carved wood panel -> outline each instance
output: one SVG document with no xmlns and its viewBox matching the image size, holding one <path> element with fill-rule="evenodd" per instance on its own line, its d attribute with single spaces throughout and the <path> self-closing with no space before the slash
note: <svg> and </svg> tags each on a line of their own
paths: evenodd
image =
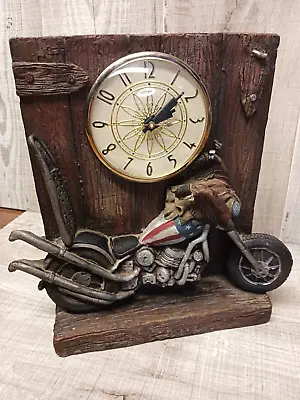
<svg viewBox="0 0 300 400">
<path fill-rule="evenodd" d="M 64 90 L 60 95 L 45 96 L 40 91 L 39 95 L 21 96 L 22 115 L 27 136 L 34 133 L 44 139 L 57 159 L 72 198 L 78 226 L 97 228 L 106 232 L 117 234 L 141 230 L 162 208 L 164 203 L 164 189 L 170 182 L 151 184 L 139 184 L 128 182 L 116 176 L 100 163 L 89 146 L 85 133 L 84 113 L 87 93 L 98 74 L 113 61 L 127 54 L 145 50 L 168 52 L 186 61 L 202 78 L 212 99 L 213 115 L 213 124 L 210 143 L 214 137 L 223 142 L 222 155 L 227 163 L 232 184 L 242 199 L 243 210 L 239 220 L 239 228 L 245 231 L 250 231 L 252 222 L 254 203 L 260 167 L 260 163 L 274 72 L 276 54 L 279 38 L 275 35 L 258 35 L 216 34 L 156 35 L 109 35 L 50 38 L 15 39 L 10 42 L 13 61 L 31 63 L 40 71 L 45 70 L 45 63 L 63 63 L 67 65 L 75 65 L 78 70 L 89 77 L 87 84 L 67 95 Z M 57 232 L 48 198 L 37 167 L 32 159 L 39 200 L 48 238 L 53 236 Z M 264 50 L 268 55 L 267 60 L 262 60 L 252 55 L 252 49 Z M 256 95 L 257 106 L 249 107 L 247 102 L 252 94 Z M 20 71 L 14 71 L 19 85 L 25 85 L 26 77 L 20 83 Z"/>
</svg>

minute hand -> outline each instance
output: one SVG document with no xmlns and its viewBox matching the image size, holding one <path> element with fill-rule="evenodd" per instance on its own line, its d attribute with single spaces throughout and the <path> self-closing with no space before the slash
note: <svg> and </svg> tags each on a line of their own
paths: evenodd
<svg viewBox="0 0 300 400">
<path fill-rule="evenodd" d="M 175 110 L 174 108 L 177 104 L 179 99 L 183 96 L 184 92 L 183 92 L 175 98 L 173 98 L 155 115 L 153 115 L 147 118 L 144 123 L 147 124 L 151 121 L 157 124 L 168 119 L 172 117 Z"/>
<path fill-rule="evenodd" d="M 173 98 L 156 114 L 152 120 L 155 123 L 159 123 L 172 117 L 175 110 L 174 108 L 177 104 L 179 99 L 183 96 L 184 92 L 183 92 L 175 98 Z"/>
</svg>

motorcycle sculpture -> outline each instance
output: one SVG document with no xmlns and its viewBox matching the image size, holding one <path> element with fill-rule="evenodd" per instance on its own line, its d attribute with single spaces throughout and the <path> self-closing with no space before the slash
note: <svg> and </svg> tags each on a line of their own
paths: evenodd
<svg viewBox="0 0 300 400">
<path fill-rule="evenodd" d="M 275 237 L 265 234 L 240 235 L 236 230 L 232 219 L 240 213 L 240 201 L 228 182 L 225 166 L 215 150 L 202 154 L 189 168 L 191 178 L 182 173 L 183 184 L 171 187 L 167 192 L 165 209 L 141 233 L 110 237 L 99 232 L 86 229 L 76 230 L 71 204 L 54 158 L 44 143 L 32 135 L 28 140 L 39 164 L 51 202 L 61 237 L 51 241 L 37 236 L 28 231 L 12 231 L 9 241 L 22 240 L 48 253 L 44 260 L 14 260 L 9 266 L 9 271 L 21 270 L 41 279 L 39 289 L 45 289 L 52 300 L 60 307 L 69 312 L 89 312 L 125 299 L 134 294 L 141 285 L 151 284 L 163 287 L 182 286 L 189 282 L 199 281 L 202 273 L 210 259 L 210 250 L 208 244 L 208 236 L 212 227 L 225 231 L 232 240 L 234 245 L 227 261 L 228 274 L 231 281 L 241 289 L 257 293 L 263 293 L 278 288 L 287 278 L 292 268 L 292 257 L 285 245 Z"/>
</svg>

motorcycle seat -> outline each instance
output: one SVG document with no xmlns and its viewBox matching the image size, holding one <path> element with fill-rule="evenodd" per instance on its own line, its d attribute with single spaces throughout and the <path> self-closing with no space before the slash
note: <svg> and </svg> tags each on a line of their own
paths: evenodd
<svg viewBox="0 0 300 400">
<path fill-rule="evenodd" d="M 74 241 L 74 245 L 83 244 L 90 244 L 100 248 L 104 250 L 109 254 L 110 254 L 110 252 L 108 244 L 108 237 L 104 235 L 99 232 L 93 231 L 80 231 L 76 236 Z"/>
<path fill-rule="evenodd" d="M 117 258 L 120 258 L 137 248 L 140 247 L 140 243 L 137 235 L 125 235 L 124 236 L 120 236 L 112 237 L 111 240 L 111 248 L 114 254 Z"/>
</svg>

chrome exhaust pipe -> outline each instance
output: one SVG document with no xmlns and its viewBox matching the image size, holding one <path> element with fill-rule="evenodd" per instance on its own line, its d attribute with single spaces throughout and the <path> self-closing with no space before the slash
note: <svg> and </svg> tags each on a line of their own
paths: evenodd
<svg viewBox="0 0 300 400">
<path fill-rule="evenodd" d="M 46 239 L 41 238 L 31 232 L 18 230 L 16 230 L 11 232 L 9 239 L 10 241 L 21 240 L 33 246 L 54 256 L 55 257 L 71 263 L 78 267 L 88 271 L 96 275 L 99 275 L 104 278 L 110 280 L 117 282 L 128 282 L 136 278 L 139 274 L 140 270 L 138 269 L 129 274 L 113 274 L 104 268 L 99 265 L 80 256 Z M 129 256 L 125 256 L 122 260 L 125 260 Z"/>
<path fill-rule="evenodd" d="M 43 280 L 50 284 L 53 284 L 64 289 L 68 290 L 72 295 L 79 294 L 85 296 L 107 301 L 108 303 L 112 303 L 116 301 L 124 299 L 128 297 L 134 293 L 134 291 L 121 291 L 118 293 L 111 293 L 95 289 L 81 285 L 80 286 L 76 283 L 67 278 L 61 276 L 52 271 L 43 269 L 43 260 L 28 260 L 22 259 L 14 261 L 10 264 L 8 268 L 10 272 L 20 270 L 36 277 Z"/>
</svg>

